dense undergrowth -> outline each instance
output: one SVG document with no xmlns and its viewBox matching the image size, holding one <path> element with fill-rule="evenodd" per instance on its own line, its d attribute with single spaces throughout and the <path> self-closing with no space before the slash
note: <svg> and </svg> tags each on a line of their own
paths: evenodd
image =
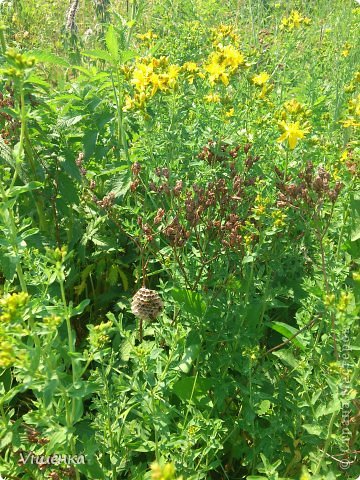
<svg viewBox="0 0 360 480">
<path fill-rule="evenodd" d="M 359 333 L 360 196 L 358 190 L 360 99 L 359 42 L 360 8 L 355 1 L 179 1 L 77 2 L 0 1 L 0 344 L 0 452 L 0 474 L 5 478 L 203 480 L 357 479 L 359 404 L 357 397 Z"/>
</svg>

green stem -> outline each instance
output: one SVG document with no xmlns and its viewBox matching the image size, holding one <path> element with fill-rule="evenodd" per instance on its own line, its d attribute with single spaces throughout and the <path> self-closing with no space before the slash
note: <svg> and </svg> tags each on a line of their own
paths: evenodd
<svg viewBox="0 0 360 480">
<path fill-rule="evenodd" d="M 18 155 L 16 159 L 14 175 L 11 182 L 10 188 L 13 188 L 19 175 L 23 158 L 27 159 L 31 171 L 35 180 L 37 179 L 36 167 L 30 144 L 30 140 L 27 128 L 27 116 L 25 100 L 25 93 L 23 81 L 21 81 L 20 88 L 20 120 L 21 126 Z M 42 201 L 33 197 L 39 218 L 40 230 L 46 230 L 46 222 L 44 214 L 44 207 Z"/>
<path fill-rule="evenodd" d="M 70 308 L 67 304 L 66 299 L 63 279 L 60 276 L 63 273 L 61 272 L 58 278 L 60 286 L 61 296 L 64 308 L 67 330 L 69 347 L 69 351 L 71 359 L 72 374 L 73 386 L 77 380 L 77 370 L 75 360 L 73 355 L 75 352 L 73 342 L 73 335 L 71 325 L 71 321 Z M 67 401 L 67 417 L 68 427 L 72 427 L 74 422 L 76 407 L 76 398 L 71 398 L 71 410 L 69 410 Z M 72 437 L 70 447 L 71 445 L 71 450 L 74 455 L 76 454 L 76 448 L 75 439 L 76 438 Z M 79 472 L 75 469 L 76 480 L 80 480 L 80 476 Z"/>
<path fill-rule="evenodd" d="M 0 25 L 0 43 L 3 56 L 4 55 L 6 51 L 6 47 L 5 30 L 5 26 L 1 24 Z"/>
<path fill-rule="evenodd" d="M 18 154 L 16 158 L 15 170 L 13 178 L 10 187 L 11 188 L 14 186 L 18 176 L 24 151 L 24 143 L 26 124 L 26 119 L 25 98 L 23 85 L 23 81 L 21 81 L 20 88 L 20 124 L 21 122 L 20 138 Z"/>
<path fill-rule="evenodd" d="M 1 193 L 7 214 L 8 220 L 7 218 L 8 227 L 10 231 L 10 236 L 12 247 L 14 251 L 16 257 L 18 254 L 18 248 L 16 239 L 18 231 L 16 225 L 12 209 L 7 207 L 6 205 L 8 198 L 2 183 L 0 180 L 0 193 Z M 24 276 L 22 268 L 19 260 L 16 266 L 16 270 L 22 291 L 27 293 L 27 287 Z"/>
<path fill-rule="evenodd" d="M 336 418 L 337 412 L 334 412 L 332 415 L 329 423 L 327 436 L 322 454 L 321 458 L 320 459 L 314 472 L 314 475 L 317 475 L 319 473 L 323 460 L 324 460 L 328 450 L 330 446 L 332 433 L 333 426 Z"/>
<path fill-rule="evenodd" d="M 123 95 L 122 84 L 119 72 L 119 69 L 117 69 L 116 72 L 118 88 L 118 107 L 119 105 L 118 112 L 119 122 L 121 127 L 120 130 L 120 135 L 122 147 L 123 147 L 128 164 L 130 165 L 130 160 L 127 141 L 126 134 L 124 126 L 123 117 L 123 112 L 122 110 L 124 102 Z"/>
<path fill-rule="evenodd" d="M 285 183 L 287 179 L 287 175 L 289 159 L 289 151 L 290 150 L 286 149 L 286 153 L 285 166 L 283 182 Z"/>
</svg>

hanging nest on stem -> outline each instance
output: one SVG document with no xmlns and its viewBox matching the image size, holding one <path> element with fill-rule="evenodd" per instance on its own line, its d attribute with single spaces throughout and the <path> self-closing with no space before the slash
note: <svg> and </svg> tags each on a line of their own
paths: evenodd
<svg viewBox="0 0 360 480">
<path fill-rule="evenodd" d="M 155 290 L 151 290 L 144 287 L 141 287 L 136 293 L 133 297 L 131 305 L 131 310 L 133 314 L 142 320 L 155 320 L 163 309 L 163 303 L 159 295 Z"/>
</svg>

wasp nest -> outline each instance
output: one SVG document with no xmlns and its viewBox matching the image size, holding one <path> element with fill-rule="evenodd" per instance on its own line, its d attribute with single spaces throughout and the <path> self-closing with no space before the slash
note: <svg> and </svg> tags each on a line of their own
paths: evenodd
<svg viewBox="0 0 360 480">
<path fill-rule="evenodd" d="M 160 297 L 156 291 L 152 290 L 143 287 L 137 291 L 132 300 L 131 309 L 133 314 L 141 319 L 146 320 L 154 320 L 161 312 L 163 308 L 163 303 Z"/>
</svg>

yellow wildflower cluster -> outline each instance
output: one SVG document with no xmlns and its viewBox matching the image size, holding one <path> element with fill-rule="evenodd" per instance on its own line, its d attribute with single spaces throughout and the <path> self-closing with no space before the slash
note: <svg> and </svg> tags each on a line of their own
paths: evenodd
<svg viewBox="0 0 360 480">
<path fill-rule="evenodd" d="M 360 94 L 357 95 L 357 96 L 349 101 L 349 113 L 356 116 L 356 117 L 360 117 Z"/>
<path fill-rule="evenodd" d="M 136 37 L 140 40 L 146 42 L 150 42 L 153 40 L 158 38 L 158 35 L 156 34 L 151 30 L 149 30 L 149 31 L 143 34 L 137 34 Z"/>
<path fill-rule="evenodd" d="M 351 302 L 352 300 L 352 294 L 349 292 L 341 292 L 340 298 L 338 303 L 337 307 L 340 312 L 344 312 L 346 311 L 348 306 Z"/>
<path fill-rule="evenodd" d="M 55 329 L 56 328 L 60 325 L 63 319 L 59 316 L 55 315 L 51 315 L 43 318 L 43 323 L 51 328 Z"/>
<path fill-rule="evenodd" d="M 309 25 L 311 22 L 310 18 L 302 16 L 299 11 L 295 10 L 293 10 L 288 17 L 283 17 L 281 21 L 280 28 L 280 30 L 284 30 L 291 31 L 298 28 L 302 25 Z"/>
<path fill-rule="evenodd" d="M 286 101 L 283 106 L 281 113 L 281 119 L 284 120 L 299 121 L 303 121 L 308 118 L 311 114 L 311 110 L 309 109 L 303 104 L 293 98 L 293 99 Z"/>
<path fill-rule="evenodd" d="M 349 56 L 351 47 L 349 43 L 347 41 L 343 46 L 341 53 L 341 57 L 342 56 L 345 58 Z"/>
<path fill-rule="evenodd" d="M 344 120 L 343 120 L 339 123 L 342 123 L 345 128 L 354 127 L 359 127 L 360 125 L 360 94 L 357 95 L 357 96 L 352 99 L 349 100 L 348 105 L 348 111 L 349 117 Z"/>
<path fill-rule="evenodd" d="M 353 93 L 355 92 L 357 87 L 360 82 L 360 71 L 356 71 L 358 72 L 355 72 L 354 76 L 350 83 L 344 87 L 345 94 L 346 93 Z"/>
<path fill-rule="evenodd" d="M 253 84 L 258 86 L 262 86 L 266 84 L 270 78 L 270 76 L 269 74 L 265 72 L 261 72 L 261 73 L 256 75 L 252 77 L 252 82 Z"/>
<path fill-rule="evenodd" d="M 263 197 L 261 194 L 257 194 L 256 198 L 255 199 L 254 213 L 259 216 L 262 215 L 266 212 L 266 208 L 270 201 L 270 199 L 266 197 Z"/>
<path fill-rule="evenodd" d="M 207 104 L 208 103 L 219 103 L 221 100 L 221 98 L 219 94 L 215 93 L 210 93 L 204 97 Z"/>
<path fill-rule="evenodd" d="M 220 43 L 216 46 L 216 50 L 211 53 L 204 68 L 209 76 L 209 80 L 212 85 L 218 82 L 222 82 L 225 86 L 229 84 L 229 77 L 237 71 L 240 66 L 245 66 L 245 57 L 237 48 L 232 45 L 224 45 Z"/>
<path fill-rule="evenodd" d="M 89 326 L 90 331 L 89 338 L 89 342 L 91 346 L 94 350 L 98 350 L 104 347 L 109 340 L 109 332 L 112 326 L 112 322 L 110 321 L 105 323 L 101 323 L 95 326 Z"/>
<path fill-rule="evenodd" d="M 176 480 L 175 478 L 176 471 L 174 466 L 173 463 L 166 463 L 166 464 L 162 466 L 158 463 L 156 462 L 151 465 L 151 480 Z M 182 477 L 178 477 L 178 479 L 177 480 L 182 480 Z"/>
<path fill-rule="evenodd" d="M 176 85 L 180 69 L 178 65 L 169 64 L 169 59 L 163 56 L 158 59 L 153 57 L 144 58 L 140 60 L 132 67 L 124 73 L 130 77 L 130 82 L 133 86 L 135 90 L 134 98 L 127 96 L 125 102 L 124 111 L 130 110 L 136 106 L 142 108 L 147 100 L 155 95 L 158 90 L 165 92 L 173 89 Z"/>
<path fill-rule="evenodd" d="M 7 368 L 11 366 L 15 363 L 16 359 L 16 355 L 13 344 L 6 340 L 4 340 L 0 342 L 0 368 Z"/>
<path fill-rule="evenodd" d="M 253 76 L 251 80 L 254 85 L 258 87 L 261 87 L 261 91 L 259 95 L 259 98 L 263 98 L 267 95 L 266 94 L 272 90 L 273 86 L 268 84 L 270 77 L 270 75 L 266 72 L 262 72 L 258 74 Z"/>
<path fill-rule="evenodd" d="M 274 210 L 271 215 L 274 220 L 274 226 L 278 228 L 284 227 L 286 224 L 285 220 L 287 217 L 287 216 L 282 210 L 278 209 L 276 210 Z"/>
<path fill-rule="evenodd" d="M 279 122 L 279 127 L 284 133 L 276 140 L 281 143 L 287 140 L 290 148 L 292 150 L 295 148 L 299 139 L 303 139 L 309 131 L 309 127 L 300 127 L 300 122 L 295 122 L 287 123 L 284 121 Z"/>
<path fill-rule="evenodd" d="M 307 119 L 311 114 L 311 110 L 306 107 L 306 106 L 295 99 L 290 100 L 285 102 L 279 115 L 281 119 L 278 125 L 283 134 L 276 140 L 281 143 L 287 140 L 291 150 L 295 148 L 299 139 L 304 138 L 306 134 L 310 132 L 311 127 Z"/>
<path fill-rule="evenodd" d="M 188 61 L 183 64 L 180 71 L 184 73 L 186 78 L 190 84 L 193 84 L 196 74 L 198 74 L 199 70 L 199 69 L 198 65 L 194 62 L 192 61 Z"/>
<path fill-rule="evenodd" d="M 336 299 L 336 298 L 335 294 L 326 294 L 324 297 L 324 304 L 327 306 L 329 306 L 333 305 Z"/>
<path fill-rule="evenodd" d="M 28 301 L 29 295 L 26 293 L 22 292 L 20 293 L 14 293 L 6 297 L 0 299 L 0 310 L 1 308 L 0 322 L 8 323 L 22 319 L 23 309 Z"/>
<path fill-rule="evenodd" d="M 222 43 L 225 39 L 229 39 L 234 43 L 238 43 L 239 41 L 239 37 L 237 33 L 235 31 L 234 27 L 230 25 L 223 25 L 223 24 L 216 28 L 212 28 L 212 40 L 214 45 L 218 45 L 218 43 Z"/>
</svg>

